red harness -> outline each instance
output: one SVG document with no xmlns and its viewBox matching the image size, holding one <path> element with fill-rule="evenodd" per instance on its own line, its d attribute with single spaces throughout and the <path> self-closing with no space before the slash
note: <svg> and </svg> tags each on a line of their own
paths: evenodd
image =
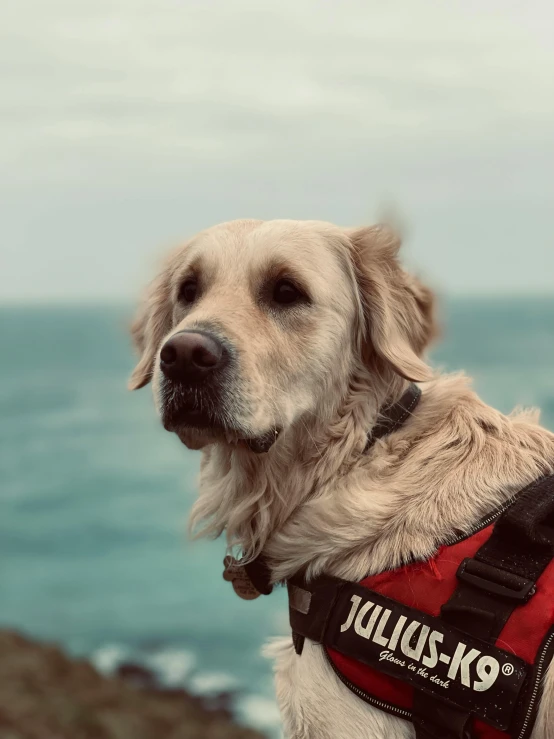
<svg viewBox="0 0 554 739">
<path fill-rule="evenodd" d="M 358 697 L 375 706 L 414 723 L 418 739 L 523 739 L 530 736 L 540 700 L 542 680 L 554 651 L 554 477 L 540 479 L 517 496 L 514 502 L 488 517 L 472 534 L 440 548 L 431 559 L 365 578 L 357 584 L 326 576 L 310 583 L 295 577 L 289 584 L 290 617 L 297 652 L 301 654 L 304 636 L 323 645 L 335 673 Z M 514 555 L 505 551 L 508 543 Z"/>
<path fill-rule="evenodd" d="M 433 558 L 423 563 L 414 563 L 398 569 L 366 578 L 359 584 L 410 607 L 436 617 L 440 616 L 441 607 L 453 594 L 458 584 L 456 573 L 465 557 L 472 557 L 492 533 L 493 526 L 489 525 L 468 538 L 449 546 L 442 547 Z M 554 626 L 554 562 L 551 562 L 537 582 L 535 595 L 525 604 L 515 609 L 495 642 L 497 647 L 521 658 L 527 663 L 534 664 L 545 641 L 545 635 L 550 634 Z M 414 688 L 409 684 L 384 674 L 336 651 L 329 648 L 326 653 L 341 676 L 375 699 L 385 702 L 390 706 L 408 710 L 412 709 Z M 474 727 L 474 736 L 480 739 L 507 739 L 510 735 L 476 719 Z"/>
</svg>

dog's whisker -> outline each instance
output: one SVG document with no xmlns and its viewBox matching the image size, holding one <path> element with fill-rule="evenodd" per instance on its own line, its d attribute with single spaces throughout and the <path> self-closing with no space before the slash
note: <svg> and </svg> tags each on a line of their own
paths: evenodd
<svg viewBox="0 0 554 739">
<path fill-rule="evenodd" d="M 320 449 L 319 449 L 315 440 L 308 428 L 303 419 L 301 418 L 300 420 L 302 424 L 308 435 L 312 441 L 318 455 L 319 455 L 320 459 L 323 459 L 323 454 Z"/>
</svg>

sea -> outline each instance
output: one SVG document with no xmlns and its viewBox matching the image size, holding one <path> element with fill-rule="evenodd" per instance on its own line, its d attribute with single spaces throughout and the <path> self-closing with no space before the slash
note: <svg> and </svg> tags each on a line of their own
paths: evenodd
<svg viewBox="0 0 554 739">
<path fill-rule="evenodd" d="M 37 638 L 57 642 L 71 654 L 88 657 L 102 671 L 110 675 L 123 663 L 141 664 L 153 672 L 161 684 L 208 696 L 230 691 L 236 719 L 274 737 L 279 736 L 279 717 L 273 696 L 271 665 L 261 654 L 261 646 L 272 636 L 287 633 L 286 600 L 282 590 L 250 602 L 241 601 L 222 578 L 223 541 L 190 541 L 185 525 L 195 494 L 200 455 L 185 448 L 158 424 L 149 387 L 131 394 L 125 387 L 134 359 L 127 332 L 130 311 L 124 307 L 72 306 L 3 306 L 0 315 L 0 628 L 13 628 Z M 474 379 L 474 386 L 486 401 L 507 413 L 516 405 L 542 407 L 544 424 L 554 431 L 554 298 L 497 298 L 444 300 L 442 310 L 443 337 L 432 353 L 432 363 L 446 371 L 464 371 Z"/>
</svg>

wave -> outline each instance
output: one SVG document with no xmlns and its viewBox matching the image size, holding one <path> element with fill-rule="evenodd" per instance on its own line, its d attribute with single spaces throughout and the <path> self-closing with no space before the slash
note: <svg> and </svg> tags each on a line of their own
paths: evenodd
<svg viewBox="0 0 554 739">
<path fill-rule="evenodd" d="M 212 671 L 199 668 L 197 657 L 192 651 L 176 647 L 162 647 L 155 649 L 138 649 L 123 644 L 109 643 L 98 648 L 89 655 L 89 659 L 99 672 L 107 676 L 116 676 L 140 687 L 171 690 L 185 689 L 189 693 L 203 699 L 208 707 L 226 709 L 239 722 L 263 732 L 272 739 L 278 739 L 282 736 L 280 728 L 281 721 L 275 700 L 267 695 L 244 692 L 237 678 L 230 673 L 223 671 Z"/>
</svg>

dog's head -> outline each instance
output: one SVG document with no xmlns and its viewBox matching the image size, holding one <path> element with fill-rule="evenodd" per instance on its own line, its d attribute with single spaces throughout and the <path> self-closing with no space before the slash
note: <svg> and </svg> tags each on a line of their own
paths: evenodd
<svg viewBox="0 0 554 739">
<path fill-rule="evenodd" d="M 216 441 L 244 445 L 257 452 L 268 450 L 280 433 L 306 417 L 323 417 L 345 392 L 355 367 L 363 365 L 375 372 L 392 372 L 412 380 L 428 380 L 431 372 L 420 356 L 435 332 L 431 291 L 401 269 L 396 258 L 400 240 L 384 226 L 347 231 L 322 222 L 268 221 L 236 221 L 207 229 L 174 253 L 152 284 L 131 330 L 141 356 L 130 380 L 130 389 L 140 388 L 152 380 L 157 406 L 166 429 L 176 432 L 186 445 L 195 449 Z"/>
</svg>

